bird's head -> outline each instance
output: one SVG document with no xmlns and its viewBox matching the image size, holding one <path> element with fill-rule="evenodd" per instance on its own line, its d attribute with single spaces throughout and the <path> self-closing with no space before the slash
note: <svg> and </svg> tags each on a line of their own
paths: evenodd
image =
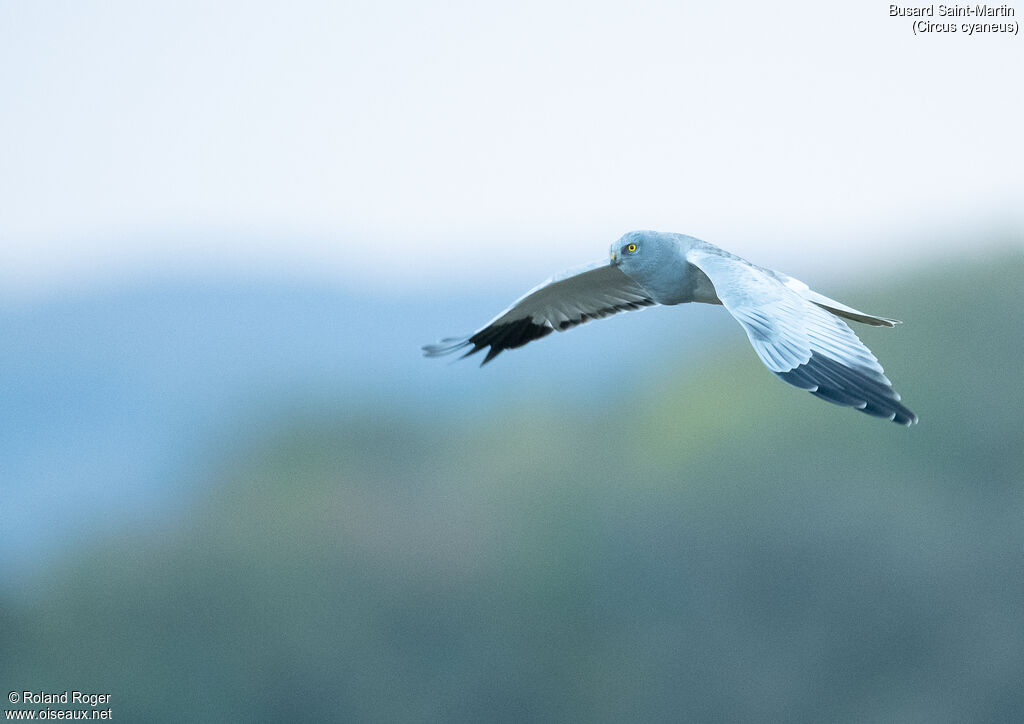
<svg viewBox="0 0 1024 724">
<path fill-rule="evenodd" d="M 629 276 L 636 278 L 655 268 L 664 261 L 666 254 L 675 247 L 673 235 L 655 231 L 644 230 L 628 232 L 610 246 L 610 260 Z"/>
</svg>

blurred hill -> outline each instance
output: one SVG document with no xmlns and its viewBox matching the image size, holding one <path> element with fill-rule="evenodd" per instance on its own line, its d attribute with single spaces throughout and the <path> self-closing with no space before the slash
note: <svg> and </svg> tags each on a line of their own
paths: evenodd
<svg viewBox="0 0 1024 724">
<path fill-rule="evenodd" d="M 904 318 L 897 330 L 857 329 L 922 422 L 909 430 L 822 402 L 779 382 L 763 369 L 734 322 L 687 309 L 702 324 L 713 318 L 728 338 L 701 338 L 702 356 L 672 359 L 629 345 L 608 364 L 579 348 L 601 340 L 580 330 L 573 351 L 553 338 L 547 356 L 524 349 L 480 370 L 425 363 L 386 375 L 372 336 L 357 335 L 361 368 L 323 368 L 321 377 L 231 406 L 202 425 L 207 442 L 185 474 L 188 490 L 165 516 L 121 516 L 60 561 L 37 569 L 0 600 L 0 680 L 13 689 L 110 691 L 115 715 L 150 721 L 198 719 L 385 721 L 1021 721 L 1024 714 L 1024 443 L 1020 290 L 1024 285 L 1024 258 L 1010 256 L 981 265 L 936 268 L 901 285 L 840 296 L 859 307 Z M 333 373 L 367 382 L 362 398 L 331 394 Z M 353 306 L 339 305 L 333 323 L 385 318 Z M 674 315 L 645 312 L 628 321 L 658 326 Z M 187 364 L 188 350 L 178 350 L 167 365 Z M 422 340 L 422 317 L 409 335 Z M 302 333 L 321 340 L 321 326 Z"/>
<path fill-rule="evenodd" d="M 548 340 L 544 350 L 521 350 L 514 365 L 491 365 L 484 376 L 468 361 L 457 374 L 445 363 L 424 363 L 419 346 L 441 336 L 471 332 L 522 291 L 514 285 L 485 294 L 433 298 L 356 295 L 324 284 L 234 279 L 180 281 L 172 279 L 55 298 L 43 304 L 0 304 L 0 486 L 8 506 L 19 514 L 4 521 L 4 544 L 0 549 L 0 576 L 16 580 L 97 530 L 143 517 L 162 516 L 207 484 L 203 467 L 233 444 L 234 430 L 275 423 L 281 408 L 389 409 L 443 415 L 484 414 L 514 398 L 519 386 L 544 385 L 566 399 L 591 399 L 602 381 L 619 377 L 636 357 L 692 359 L 715 334 L 706 328 L 715 315 L 699 309 L 687 314 L 634 314 L 624 328 L 618 318 Z M 700 346 L 684 343 L 690 338 L 702 340 Z"/>
</svg>

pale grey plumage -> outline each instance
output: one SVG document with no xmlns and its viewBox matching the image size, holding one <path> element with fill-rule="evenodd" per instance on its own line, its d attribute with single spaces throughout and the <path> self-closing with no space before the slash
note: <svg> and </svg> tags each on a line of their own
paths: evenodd
<svg viewBox="0 0 1024 724">
<path fill-rule="evenodd" d="M 840 317 L 875 326 L 893 327 L 898 321 L 865 313 L 819 294 L 792 277 L 752 264 L 713 245 L 690 236 L 650 231 L 633 231 L 612 244 L 609 258 L 551 278 L 527 293 L 483 327 L 465 338 L 451 338 L 423 348 L 426 356 L 439 356 L 470 346 L 464 357 L 489 347 L 484 364 L 504 350 L 518 347 L 555 331 L 564 331 L 588 320 L 656 304 L 671 305 L 690 302 L 722 304 L 742 326 L 762 362 L 780 378 L 823 399 L 906 425 L 917 423 L 917 416 L 903 405 L 875 357 Z"/>
</svg>

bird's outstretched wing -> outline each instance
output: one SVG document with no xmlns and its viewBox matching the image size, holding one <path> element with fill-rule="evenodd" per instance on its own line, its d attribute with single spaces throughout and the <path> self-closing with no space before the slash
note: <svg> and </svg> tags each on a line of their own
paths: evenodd
<svg viewBox="0 0 1024 724">
<path fill-rule="evenodd" d="M 485 364 L 504 350 L 516 348 L 556 331 L 564 331 L 590 320 L 602 318 L 623 311 L 634 310 L 655 304 L 644 289 L 606 259 L 577 268 L 551 278 L 529 291 L 486 325 L 467 337 L 442 339 L 436 344 L 423 346 L 424 356 L 433 357 L 444 355 L 472 345 L 463 357 L 476 353 L 485 347 L 490 347 L 481 365 Z"/>
<path fill-rule="evenodd" d="M 843 321 L 772 273 L 754 266 L 743 260 L 713 249 L 695 248 L 686 253 L 687 260 L 705 273 L 713 284 L 717 295 L 727 309 L 742 326 L 762 362 L 781 379 L 830 402 L 853 407 L 873 416 L 883 417 L 904 425 L 916 424 L 917 416 L 903 405 L 876 358 Z M 839 311 L 849 314 L 856 311 L 842 305 Z"/>
</svg>

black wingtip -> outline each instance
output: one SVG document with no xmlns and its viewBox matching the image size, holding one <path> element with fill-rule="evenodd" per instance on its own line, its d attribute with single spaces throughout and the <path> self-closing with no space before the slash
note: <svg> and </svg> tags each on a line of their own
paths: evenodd
<svg viewBox="0 0 1024 724">
<path fill-rule="evenodd" d="M 805 363 L 787 372 L 776 372 L 776 375 L 788 383 L 810 392 L 815 396 L 837 405 L 851 407 L 871 416 L 887 419 L 900 425 L 909 426 L 918 423 L 918 416 L 900 402 L 900 398 L 883 375 L 849 367 L 824 355 L 812 353 L 811 358 Z"/>
<path fill-rule="evenodd" d="M 424 345 L 421 348 L 424 356 L 429 358 L 445 356 L 454 352 L 470 344 L 468 338 L 443 338 L 436 343 Z"/>
<path fill-rule="evenodd" d="M 492 345 L 488 349 L 488 351 L 480 365 L 482 367 L 486 364 L 492 360 L 499 354 L 503 351 L 503 348 Z"/>
<path fill-rule="evenodd" d="M 534 322 L 528 317 L 513 322 L 489 326 L 468 337 L 442 339 L 438 343 L 422 346 L 424 357 L 438 357 L 450 354 L 468 346 L 472 346 L 460 359 L 470 356 L 485 348 L 489 348 L 480 366 L 484 366 L 504 350 L 518 348 L 532 341 L 543 337 L 554 331 L 552 327 Z"/>
</svg>

